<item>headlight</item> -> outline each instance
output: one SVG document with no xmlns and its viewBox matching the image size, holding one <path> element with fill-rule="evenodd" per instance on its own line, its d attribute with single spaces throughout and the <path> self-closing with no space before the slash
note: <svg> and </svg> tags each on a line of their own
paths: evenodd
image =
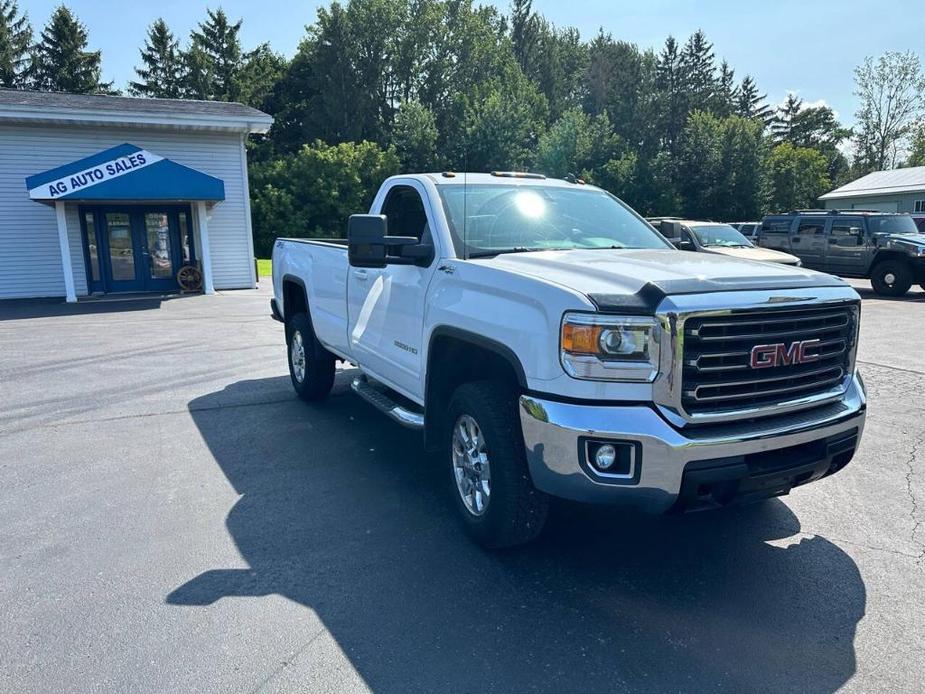
<svg viewBox="0 0 925 694">
<path fill-rule="evenodd" d="M 653 317 L 622 316 L 576 313 L 566 313 L 561 324 L 560 355 L 562 366 L 568 374 L 575 378 L 589 380 L 636 381 L 653 381 L 658 372 L 659 350 L 659 325 Z"/>
</svg>

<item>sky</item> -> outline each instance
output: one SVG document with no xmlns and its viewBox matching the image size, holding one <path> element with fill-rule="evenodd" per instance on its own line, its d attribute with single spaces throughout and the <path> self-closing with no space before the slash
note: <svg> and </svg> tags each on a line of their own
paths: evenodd
<svg viewBox="0 0 925 694">
<path fill-rule="evenodd" d="M 534 8 L 555 24 L 576 26 L 584 38 L 591 38 L 602 28 L 617 38 L 659 50 L 669 33 L 682 41 L 700 27 L 713 44 L 717 62 L 725 58 L 736 71 L 737 79 L 750 73 L 773 105 L 782 102 L 792 90 L 808 103 L 827 103 L 845 124 L 853 123 L 857 102 L 853 94 L 853 69 L 868 55 L 878 55 L 888 50 L 915 50 L 925 61 L 925 15 L 920 1 L 822 0 L 645 0 L 626 3 L 618 0 L 534 0 Z M 91 48 L 103 50 L 103 77 L 122 89 L 133 76 L 148 25 L 160 15 L 178 36 L 185 38 L 196 24 L 204 19 L 206 8 L 222 6 L 230 17 L 243 19 L 241 37 L 245 50 L 267 41 L 277 51 L 291 57 L 321 3 L 275 0 L 227 0 L 207 4 L 185 0 L 160 0 L 156 2 L 98 0 L 65 0 L 68 6 L 89 29 Z M 61 0 L 18 0 L 37 33 Z M 492 3 L 507 12 L 509 0 Z"/>
</svg>

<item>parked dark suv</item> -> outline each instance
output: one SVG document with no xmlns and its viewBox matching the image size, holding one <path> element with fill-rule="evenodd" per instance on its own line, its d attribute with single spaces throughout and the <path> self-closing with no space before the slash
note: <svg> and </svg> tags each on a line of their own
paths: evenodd
<svg viewBox="0 0 925 694">
<path fill-rule="evenodd" d="M 805 267 L 847 277 L 869 278 L 876 293 L 893 296 L 903 296 L 915 281 L 925 289 L 925 235 L 920 232 L 910 215 L 860 210 L 803 210 L 785 214 L 764 217 L 757 241 L 759 246 L 783 251 L 799 257 Z"/>
</svg>

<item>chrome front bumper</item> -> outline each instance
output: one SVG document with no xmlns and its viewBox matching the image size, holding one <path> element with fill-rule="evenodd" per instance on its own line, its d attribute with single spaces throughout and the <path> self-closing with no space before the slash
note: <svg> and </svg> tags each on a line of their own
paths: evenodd
<svg viewBox="0 0 925 694">
<path fill-rule="evenodd" d="M 866 416 L 866 398 L 860 376 L 854 376 L 841 400 L 805 411 L 748 422 L 737 422 L 690 427 L 686 430 L 672 427 L 654 408 L 644 405 L 607 406 L 567 403 L 526 395 L 520 397 L 520 415 L 530 473 L 537 488 L 552 495 L 580 501 L 620 503 L 654 512 L 664 512 L 674 507 L 681 493 L 686 467 L 690 474 L 715 464 L 729 470 L 737 458 L 740 470 L 752 460 L 763 466 L 767 457 L 755 455 L 820 442 L 856 430 L 859 444 Z M 639 469 L 634 479 L 603 479 L 579 461 L 584 454 L 581 444 L 585 437 L 597 440 L 611 440 L 637 443 Z M 816 469 L 827 468 L 826 460 L 816 462 Z"/>
</svg>

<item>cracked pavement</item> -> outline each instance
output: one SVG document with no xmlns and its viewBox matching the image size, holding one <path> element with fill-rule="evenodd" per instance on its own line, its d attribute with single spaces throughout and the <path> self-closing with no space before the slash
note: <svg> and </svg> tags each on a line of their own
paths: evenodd
<svg viewBox="0 0 925 694">
<path fill-rule="evenodd" d="M 173 300 L 72 307 L 0 302 L 0 691 L 307 691 L 795 691 L 922 692 L 925 685 L 925 412 L 925 292 L 915 289 L 904 301 L 877 298 L 858 280 L 864 300 L 859 358 L 869 397 L 869 419 L 859 454 L 845 471 L 758 506 L 677 518 L 648 518 L 614 510 L 559 504 L 540 543 L 512 552 L 489 554 L 473 546 L 457 527 L 447 477 L 421 451 L 417 437 L 386 420 L 348 392 L 349 372 L 342 373 L 327 404 L 313 407 L 296 400 L 288 383 L 281 327 L 268 318 L 268 289 Z"/>
</svg>

